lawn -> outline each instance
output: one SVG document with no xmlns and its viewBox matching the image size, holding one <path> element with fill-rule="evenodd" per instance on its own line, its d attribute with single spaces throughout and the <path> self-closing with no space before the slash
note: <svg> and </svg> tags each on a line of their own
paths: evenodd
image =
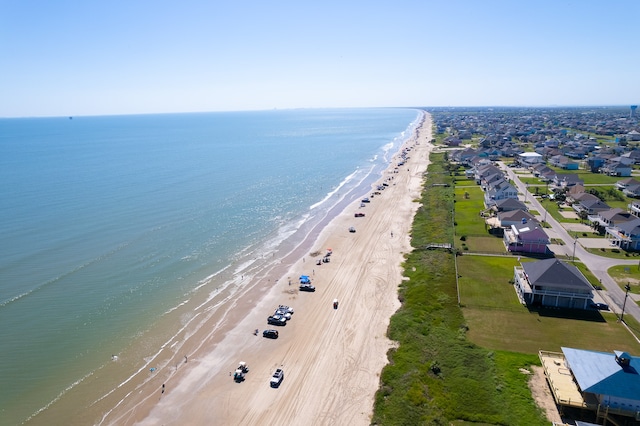
<svg viewBox="0 0 640 426">
<path fill-rule="evenodd" d="M 455 233 L 458 237 L 464 235 L 487 235 L 487 232 L 484 220 L 479 213 L 484 210 L 484 194 L 481 188 L 477 186 L 473 187 L 455 188 L 455 220 L 457 224 L 455 228 Z"/>
<path fill-rule="evenodd" d="M 639 265 L 620 265 L 609 268 L 608 273 L 619 285 L 623 291 L 626 284 L 630 284 L 630 293 L 636 294 L 640 294 L 640 262 Z"/>
<path fill-rule="evenodd" d="M 494 236 L 487 233 L 486 236 L 467 236 L 465 241 L 462 241 L 458 238 L 455 243 L 456 248 L 460 249 L 466 252 L 487 253 L 493 254 L 506 253 L 506 249 L 501 237 Z"/>
<path fill-rule="evenodd" d="M 567 346 L 590 350 L 609 351 L 614 348 L 635 353 L 640 352 L 640 345 L 634 339 L 630 339 L 628 331 L 617 322 L 615 314 L 592 311 L 550 309 L 530 310 L 519 303 L 513 285 L 508 282 L 513 279 L 513 267 L 520 263 L 515 259 L 500 257 L 474 256 L 463 256 L 458 258 L 459 281 L 461 302 L 470 340 L 482 347 L 494 350 L 501 350 L 535 354 L 539 349 L 559 351 L 562 346 Z"/>
</svg>

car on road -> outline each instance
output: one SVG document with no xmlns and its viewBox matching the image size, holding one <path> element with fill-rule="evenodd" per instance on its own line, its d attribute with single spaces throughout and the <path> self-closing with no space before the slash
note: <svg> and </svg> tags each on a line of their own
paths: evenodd
<svg viewBox="0 0 640 426">
<path fill-rule="evenodd" d="M 607 304 L 603 303 L 592 303 L 590 306 L 595 309 L 600 310 L 609 310 L 609 306 Z"/>
<path fill-rule="evenodd" d="M 361 202 L 364 203 L 370 203 L 370 202 L 369 198 L 366 198 L 366 197 L 362 199 Z"/>
<path fill-rule="evenodd" d="M 269 316 L 267 320 L 267 323 L 270 325 L 276 325 L 283 326 L 286 324 L 286 320 L 283 317 Z"/>
<path fill-rule="evenodd" d="M 358 212 L 354 214 L 354 217 L 365 217 L 365 213 L 359 212 Z"/>
<path fill-rule="evenodd" d="M 277 330 L 272 329 L 268 329 L 263 331 L 263 337 L 273 339 L 277 339 L 279 336 L 279 334 Z"/>
<path fill-rule="evenodd" d="M 351 227 L 348 229 L 350 233 L 355 233 L 356 231 L 357 230 L 353 227 Z"/>
<path fill-rule="evenodd" d="M 282 382 L 284 378 L 284 372 L 282 369 L 278 368 L 273 374 L 270 380 L 270 387 L 275 388 L 279 387 Z"/>
<path fill-rule="evenodd" d="M 315 286 L 314 286 L 310 284 L 301 284 L 299 288 L 300 291 L 313 292 L 315 292 Z"/>
</svg>

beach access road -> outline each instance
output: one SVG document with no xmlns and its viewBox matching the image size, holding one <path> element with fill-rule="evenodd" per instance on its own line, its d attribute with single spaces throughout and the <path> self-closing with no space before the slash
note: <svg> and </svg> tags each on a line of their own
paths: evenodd
<svg viewBox="0 0 640 426">
<path fill-rule="evenodd" d="M 203 348 L 189 357 L 188 367 L 180 369 L 167 385 L 167 392 L 161 397 L 144 397 L 142 389 L 139 403 L 128 402 L 119 412 L 114 412 L 105 423 L 152 425 L 200 425 L 263 425 L 268 424 L 369 425 L 381 370 L 388 361 L 385 353 L 395 345 L 386 338 L 389 319 L 399 307 L 397 288 L 402 279 L 403 254 L 410 250 L 409 232 L 418 203 L 430 151 L 431 123 L 427 115 L 420 131 L 420 140 L 411 139 L 404 145 L 413 147 L 405 164 L 394 174 L 395 158 L 379 183 L 388 182 L 388 187 L 368 203 L 366 218 L 358 218 L 358 233 L 349 233 L 348 229 L 355 220 L 353 215 L 360 207 L 360 198 L 356 199 L 321 232 L 313 250 L 323 252 L 332 247 L 331 262 L 317 265 L 307 252 L 300 254 L 300 258 L 272 288 L 257 299 L 221 341 Z M 267 328 L 265 321 L 273 307 L 283 303 L 295 308 L 295 319 L 281 329 L 277 340 L 263 339 L 252 335 L 256 327 Z M 251 372 L 242 384 L 235 383 L 229 375 L 239 358 L 251 365 Z M 288 286 L 288 278 L 309 275 L 317 290 L 313 293 L 299 292 L 296 286 Z M 277 367 L 286 371 L 286 378 L 278 388 L 271 388 L 268 381 Z M 340 300 L 340 309 L 333 309 L 333 299 Z"/>
</svg>

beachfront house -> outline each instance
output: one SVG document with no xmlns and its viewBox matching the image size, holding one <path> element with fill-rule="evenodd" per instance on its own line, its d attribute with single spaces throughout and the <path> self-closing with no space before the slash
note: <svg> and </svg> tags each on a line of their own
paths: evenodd
<svg viewBox="0 0 640 426">
<path fill-rule="evenodd" d="M 568 407 L 574 407 L 593 411 L 598 419 L 598 424 L 626 425 L 635 424 L 640 417 L 640 358 L 623 351 L 603 352 L 562 347 L 562 353 L 540 351 L 539 355 L 549 384 L 557 404 Z"/>
<path fill-rule="evenodd" d="M 488 188 L 487 189 L 484 195 L 485 201 L 485 205 L 489 207 L 494 205 L 496 201 L 509 198 L 518 199 L 518 192 L 516 188 L 512 185 L 506 181 L 502 181 L 499 185 Z"/>
<path fill-rule="evenodd" d="M 497 217 L 499 222 L 499 226 L 505 228 L 509 228 L 513 225 L 525 224 L 529 222 L 536 222 L 536 217 L 527 211 L 523 210 L 514 210 L 510 211 L 498 212 Z"/>
<path fill-rule="evenodd" d="M 516 210 L 528 210 L 527 206 L 522 202 L 514 198 L 505 198 L 507 199 L 497 200 L 494 205 L 496 212 L 504 212 Z"/>
<path fill-rule="evenodd" d="M 539 223 L 534 220 L 526 222 L 513 224 L 504 230 L 503 241 L 507 250 L 510 252 L 524 253 L 545 254 L 548 252 L 548 244 L 550 244 L 550 239 Z"/>
<path fill-rule="evenodd" d="M 524 263 L 519 267 L 514 267 L 514 285 L 520 301 L 525 305 L 564 308 L 587 309 L 591 306 L 593 297 L 593 287 L 579 270 L 574 266 L 554 258 L 534 262 Z"/>
</svg>

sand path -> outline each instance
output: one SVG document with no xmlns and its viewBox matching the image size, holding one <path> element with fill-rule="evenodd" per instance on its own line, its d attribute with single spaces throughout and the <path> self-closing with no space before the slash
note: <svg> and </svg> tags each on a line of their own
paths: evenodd
<svg viewBox="0 0 640 426">
<path fill-rule="evenodd" d="M 189 357 L 188 362 L 168 384 L 165 392 L 141 390 L 136 402 L 129 402 L 111 413 L 104 422 L 109 424 L 174 425 L 200 425 L 317 424 L 370 425 L 374 394 L 379 386 L 379 373 L 387 362 L 386 353 L 394 344 L 385 337 L 390 317 L 399 307 L 397 288 L 402 279 L 402 255 L 410 250 L 409 234 L 432 147 L 430 116 L 426 115 L 416 134 L 403 145 L 409 157 L 405 164 L 394 171 L 400 155 L 395 157 L 379 183 L 386 182 L 389 186 L 362 209 L 359 202 L 352 203 L 322 231 L 311 252 L 332 249 L 331 262 L 318 265 L 308 252 L 260 299 L 248 301 L 235 326 L 218 342 L 207 345 Z M 254 329 L 277 328 L 266 324 L 266 319 L 280 303 L 295 308 L 293 317 L 286 326 L 278 328 L 281 336 L 276 341 L 251 334 Z M 235 383 L 230 375 L 239 361 L 246 361 L 251 370 L 243 383 Z M 297 279 L 302 274 L 309 275 L 317 289 L 315 293 L 298 292 Z M 279 367 L 284 369 L 285 377 L 281 386 L 275 390 L 269 386 L 269 377 Z M 340 300 L 339 310 L 331 308 L 334 298 Z M 365 212 L 366 218 L 354 218 L 356 211 Z M 355 233 L 347 232 L 350 226 L 357 228 Z"/>
</svg>

